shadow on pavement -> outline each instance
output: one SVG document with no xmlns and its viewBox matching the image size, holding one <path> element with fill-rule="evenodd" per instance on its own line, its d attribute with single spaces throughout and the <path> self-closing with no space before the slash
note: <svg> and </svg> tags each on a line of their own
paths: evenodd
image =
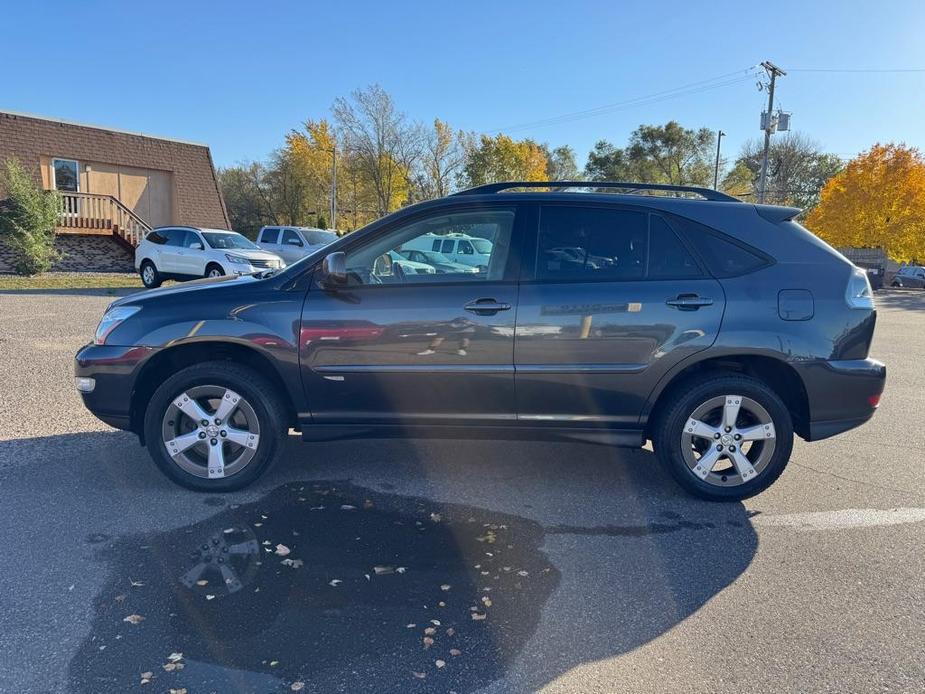
<svg viewBox="0 0 925 694">
<path fill-rule="evenodd" d="M 757 549 L 757 537 L 742 504 L 708 504 L 683 497 L 657 469 L 650 452 L 564 445 L 548 460 L 539 460 L 539 445 L 489 442 L 361 442 L 286 446 L 285 460 L 253 494 L 218 496 L 195 494 L 173 487 L 141 460 L 142 450 L 125 434 L 98 432 L 16 442 L 14 454 L 46 458 L 53 450 L 68 460 L 83 451 L 91 459 L 98 492 L 115 496 L 126 526 L 152 530 L 118 536 L 118 526 L 72 522 L 74 538 L 107 566 L 108 579 L 93 601 L 91 627 L 69 663 L 68 692 L 127 692 L 150 680 L 142 691 L 288 692 L 297 691 L 472 692 L 508 676 L 523 689 L 537 689 L 579 664 L 626 653 L 665 633 L 706 604 L 747 569 Z M 163 531 L 163 499 L 188 499 L 204 520 Z M 37 467 L 34 484 L 62 487 L 59 492 L 74 495 L 74 478 Z M 473 490 L 462 482 L 474 475 L 488 488 L 478 505 L 467 501 Z M 0 460 L 12 452 L 0 441 Z"/>
<path fill-rule="evenodd" d="M 875 301 L 878 308 L 885 308 L 909 310 L 917 310 L 921 311 L 925 310 L 925 290 L 919 289 L 886 289 L 875 292 Z"/>
</svg>

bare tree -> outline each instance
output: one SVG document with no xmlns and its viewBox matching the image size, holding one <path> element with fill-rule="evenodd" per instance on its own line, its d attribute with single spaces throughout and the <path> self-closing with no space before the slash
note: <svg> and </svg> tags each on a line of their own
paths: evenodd
<svg viewBox="0 0 925 694">
<path fill-rule="evenodd" d="M 422 127 L 408 120 L 404 113 L 397 111 L 389 94 L 377 83 L 367 88 L 354 91 L 349 98 L 338 97 L 331 108 L 341 133 L 341 142 L 361 169 L 374 190 L 379 214 L 384 215 L 404 202 L 408 197 L 413 169 L 420 157 L 422 149 Z"/>
<path fill-rule="evenodd" d="M 466 162 L 467 144 L 473 140 L 475 136 L 459 131 L 454 132 L 447 123 L 437 118 L 434 122 L 433 128 L 424 133 L 417 177 L 416 193 L 418 198 L 423 200 L 446 196 L 453 190 Z"/>
</svg>

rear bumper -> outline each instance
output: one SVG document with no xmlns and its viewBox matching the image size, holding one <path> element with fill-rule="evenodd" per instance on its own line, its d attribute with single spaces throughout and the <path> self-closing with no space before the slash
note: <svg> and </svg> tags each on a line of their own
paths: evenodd
<svg viewBox="0 0 925 694">
<path fill-rule="evenodd" d="M 131 404 L 136 376 L 141 365 L 156 350 L 148 347 L 127 347 L 89 344 L 82 348 L 75 357 L 75 377 L 90 378 L 94 380 L 93 391 L 80 393 L 88 410 L 104 423 L 119 429 L 131 429 Z"/>
<path fill-rule="evenodd" d="M 873 359 L 819 361 L 793 365 L 804 382 L 808 401 L 810 420 L 806 440 L 813 441 L 824 439 L 861 425 L 873 416 L 885 386 L 886 368 L 884 364 Z"/>
</svg>

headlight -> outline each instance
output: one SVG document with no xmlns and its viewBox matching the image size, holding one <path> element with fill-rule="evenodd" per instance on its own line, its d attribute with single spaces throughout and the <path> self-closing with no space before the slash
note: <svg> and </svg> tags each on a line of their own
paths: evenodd
<svg viewBox="0 0 925 694">
<path fill-rule="evenodd" d="M 104 345 L 108 337 L 113 330 L 125 320 L 139 311 L 141 307 L 135 306 L 119 306 L 108 309 L 100 321 L 95 334 L 94 340 L 94 344 L 99 345 Z"/>
<path fill-rule="evenodd" d="M 224 254 L 227 260 L 232 263 L 239 264 L 243 264 L 250 265 L 250 261 L 249 259 L 229 254 Z"/>
</svg>

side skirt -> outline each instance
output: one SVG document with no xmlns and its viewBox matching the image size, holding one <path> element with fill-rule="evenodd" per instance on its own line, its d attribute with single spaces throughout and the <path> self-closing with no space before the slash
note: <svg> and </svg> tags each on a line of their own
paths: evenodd
<svg viewBox="0 0 925 694">
<path fill-rule="evenodd" d="M 565 428 L 521 426 L 401 425 L 377 425 L 355 424 L 338 425 L 324 424 L 302 424 L 302 441 L 325 441 L 355 439 L 396 438 L 463 439 L 547 441 L 578 441 L 603 445 L 638 448 L 644 444 L 643 429 Z"/>
</svg>

